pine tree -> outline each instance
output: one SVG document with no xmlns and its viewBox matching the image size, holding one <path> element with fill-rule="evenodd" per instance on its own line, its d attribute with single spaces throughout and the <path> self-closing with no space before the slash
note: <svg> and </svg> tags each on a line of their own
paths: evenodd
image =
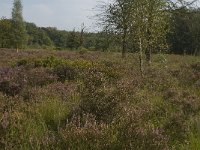
<svg viewBox="0 0 200 150">
<path fill-rule="evenodd" d="M 23 8 L 22 5 L 21 0 L 14 0 L 12 12 L 12 42 L 14 49 L 15 47 L 17 51 L 17 53 L 19 48 L 23 48 L 26 44 L 27 38 L 25 26 L 23 19 L 22 12 Z"/>
</svg>

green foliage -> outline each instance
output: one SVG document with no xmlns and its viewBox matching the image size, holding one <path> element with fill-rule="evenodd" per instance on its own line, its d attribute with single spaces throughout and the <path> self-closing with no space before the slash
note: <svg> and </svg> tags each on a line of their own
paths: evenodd
<svg viewBox="0 0 200 150">
<path fill-rule="evenodd" d="M 168 37 L 168 42 L 171 43 L 172 53 L 181 54 L 187 54 L 198 55 L 199 53 L 199 38 L 200 30 L 199 25 L 198 25 L 200 20 L 199 16 L 200 12 L 198 8 L 196 9 L 189 9 L 185 7 L 180 7 L 182 8 L 175 9 L 172 13 L 172 25 L 171 31 Z"/>
<path fill-rule="evenodd" d="M 58 99 L 48 99 L 44 100 L 36 106 L 36 112 L 39 118 L 41 118 L 50 130 L 54 130 L 55 131 L 60 129 L 62 121 L 65 121 L 70 110 L 69 106 L 64 102 Z"/>
<path fill-rule="evenodd" d="M 10 32 L 12 29 L 12 25 L 10 20 L 8 19 L 3 18 L 3 19 L 0 20 L 0 30 L 1 28 L 0 33 L 0 47 L 5 48 L 11 47 L 11 32 Z"/>
<path fill-rule="evenodd" d="M 105 18 L 101 18 L 104 24 L 107 21 L 106 27 L 104 31 L 96 33 L 84 33 L 84 40 L 81 40 L 83 37 L 82 31 L 71 31 L 59 30 L 53 27 L 38 27 L 33 23 L 23 22 L 22 11 L 22 5 L 20 0 L 15 0 L 12 12 L 12 19 L 1 18 L 0 23 L 0 48 L 15 48 L 17 47 L 22 48 L 27 47 L 31 49 L 53 49 L 57 50 L 74 49 L 81 47 L 94 51 L 120 51 L 121 47 L 131 52 L 137 52 L 139 48 L 138 34 L 142 36 L 143 48 L 145 52 L 145 47 L 151 47 L 153 53 L 159 52 L 162 50 L 166 51 L 169 47 L 170 53 L 181 54 L 188 54 L 199 55 L 199 23 L 200 17 L 199 8 L 188 7 L 181 5 L 181 7 L 178 5 L 175 7 L 165 11 L 159 11 L 166 8 L 166 0 L 160 0 L 153 1 L 145 0 L 140 1 L 116 0 L 114 4 L 105 4 L 105 8 L 112 11 L 105 11 L 105 13 L 111 13 Z M 167 35 L 167 41 L 165 35 L 169 28 L 170 30 Z M 137 9 L 131 7 L 138 4 Z M 102 17 L 105 17 L 104 12 Z M 125 20 L 122 16 L 124 16 Z"/>
<path fill-rule="evenodd" d="M 86 54 L 88 51 L 89 50 L 83 47 L 79 47 L 78 51 L 79 49 L 79 54 L 82 55 Z"/>
<path fill-rule="evenodd" d="M 77 75 L 78 75 L 76 69 L 69 65 L 60 65 L 56 67 L 55 66 L 54 72 L 58 77 L 58 81 L 62 82 L 63 83 L 67 80 L 72 80 L 76 79 Z"/>
<path fill-rule="evenodd" d="M 71 49 L 77 49 L 79 47 L 79 43 L 77 35 L 74 29 L 71 33 L 70 31 L 67 42 L 67 47 L 69 47 Z"/>
<path fill-rule="evenodd" d="M 31 23 L 26 23 L 26 28 L 28 36 L 28 43 L 27 43 L 29 47 L 34 48 L 42 48 L 42 47 L 44 48 L 45 46 L 51 48 L 49 47 L 53 47 L 53 43 L 52 41 L 46 32 L 42 28 L 38 28 L 35 24 Z"/>
<path fill-rule="evenodd" d="M 27 38 L 25 26 L 23 19 L 22 12 L 22 7 L 21 0 L 14 0 L 12 14 L 12 46 L 17 49 L 22 48 L 23 48 L 25 44 L 26 45 Z"/>
</svg>

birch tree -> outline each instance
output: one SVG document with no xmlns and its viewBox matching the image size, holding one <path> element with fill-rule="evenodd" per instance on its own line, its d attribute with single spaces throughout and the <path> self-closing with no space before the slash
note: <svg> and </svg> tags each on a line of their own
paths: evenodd
<svg viewBox="0 0 200 150">
<path fill-rule="evenodd" d="M 152 52 L 155 52 L 160 51 L 166 47 L 167 47 L 166 41 L 166 37 L 169 27 L 168 25 L 169 21 L 168 19 L 169 15 L 167 11 L 166 12 L 166 7 L 167 5 L 165 0 L 138 0 L 136 1 L 135 2 L 134 7 L 132 15 L 133 15 L 132 24 L 133 29 L 132 29 L 137 42 L 139 45 L 140 55 L 141 55 L 145 54 L 146 58 L 146 60 L 150 65 L 152 56 L 151 57 Z"/>
<path fill-rule="evenodd" d="M 102 13 L 100 15 L 99 14 L 101 23 L 107 31 L 108 29 L 116 34 L 120 35 L 121 39 L 122 54 L 122 58 L 124 58 L 126 57 L 127 49 L 127 42 L 129 34 L 130 29 L 130 25 L 132 17 L 131 16 L 132 8 L 134 0 L 115 0 L 111 2 L 113 3 L 105 4 L 99 6 L 100 10 Z"/>
</svg>

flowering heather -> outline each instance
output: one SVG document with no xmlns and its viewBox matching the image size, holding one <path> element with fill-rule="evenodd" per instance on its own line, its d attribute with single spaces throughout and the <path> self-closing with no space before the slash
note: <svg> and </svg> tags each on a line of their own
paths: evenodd
<svg viewBox="0 0 200 150">
<path fill-rule="evenodd" d="M 98 149 L 124 149 L 149 150 L 198 149 L 200 136 L 199 122 L 200 104 L 200 61 L 199 57 L 171 55 L 163 55 L 161 59 L 159 55 L 154 55 L 151 66 L 145 64 L 144 77 L 140 76 L 138 60 L 136 54 L 131 54 L 125 59 L 121 59 L 120 54 L 116 53 L 83 52 L 61 51 L 33 50 L 24 50 L 17 53 L 13 50 L 5 49 L 0 49 L 0 149 Z"/>
</svg>

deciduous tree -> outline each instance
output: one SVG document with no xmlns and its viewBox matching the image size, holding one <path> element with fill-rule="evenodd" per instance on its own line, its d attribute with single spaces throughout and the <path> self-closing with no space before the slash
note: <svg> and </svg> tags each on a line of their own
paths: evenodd
<svg viewBox="0 0 200 150">
<path fill-rule="evenodd" d="M 22 5 L 21 0 L 14 0 L 12 12 L 12 41 L 13 47 L 17 49 L 17 53 L 19 48 L 23 48 L 26 44 L 27 40 L 26 30 L 25 25 L 23 19 L 22 12 L 23 8 Z"/>
</svg>

